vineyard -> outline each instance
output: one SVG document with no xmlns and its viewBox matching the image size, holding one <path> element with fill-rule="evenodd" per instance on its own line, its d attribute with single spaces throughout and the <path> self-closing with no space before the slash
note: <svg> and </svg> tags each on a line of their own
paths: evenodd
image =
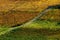
<svg viewBox="0 0 60 40">
<path fill-rule="evenodd" d="M 32 0 L 34 1 L 30 0 L 0 0 L 0 40 L 60 40 L 60 9 L 53 9 L 53 8 L 50 10 L 47 9 L 50 5 L 51 6 L 60 5 L 60 0 Z M 31 22 L 31 20 L 33 20 L 35 18 L 37 19 Z M 41 16 L 42 13 L 43 13 L 45 14 Z M 45 8 L 46 9 L 48 10 L 46 12 Z M 36 18 L 37 17 L 39 16 L 39 18 Z"/>
</svg>

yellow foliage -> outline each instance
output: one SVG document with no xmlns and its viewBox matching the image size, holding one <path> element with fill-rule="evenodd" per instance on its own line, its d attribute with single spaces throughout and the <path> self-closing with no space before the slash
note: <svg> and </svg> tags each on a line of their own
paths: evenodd
<svg viewBox="0 0 60 40">
<path fill-rule="evenodd" d="M 53 9 L 55 10 L 51 10 L 47 12 L 46 13 L 43 17 L 40 18 L 42 19 L 49 20 L 60 21 L 60 9 Z"/>
<path fill-rule="evenodd" d="M 12 0 L 0 0 L 0 11 L 7 11 L 13 9 L 17 10 L 15 9 L 25 11 L 25 10 L 28 11 L 26 10 L 31 11 L 39 11 L 44 9 L 51 5 L 55 5 L 60 4 L 60 1 L 58 0 L 16 0 L 18 1 Z"/>
<path fill-rule="evenodd" d="M 0 25 L 4 25 L 11 26 L 18 24 L 21 24 L 32 19 L 38 15 L 39 15 L 41 11 L 47 8 L 48 6 L 60 4 L 60 1 L 58 0 L 32 0 L 34 1 L 30 0 L 16 0 L 18 1 L 14 0 L 0 0 L 0 15 L 1 13 L 0 18 Z M 47 15 L 49 16 L 45 16 L 45 18 L 50 17 L 53 19 L 55 16 L 53 17 L 52 18 L 50 14 Z M 10 10 L 10 11 L 9 12 L 9 10 Z M 12 13 L 12 11 L 13 11 L 13 12 Z M 26 13 L 26 11 L 27 11 L 27 12 Z M 32 11 L 33 11 L 33 12 L 32 13 Z M 5 13 L 6 13 L 6 14 L 5 15 Z M 56 14 L 55 13 L 55 15 L 56 15 Z"/>
</svg>

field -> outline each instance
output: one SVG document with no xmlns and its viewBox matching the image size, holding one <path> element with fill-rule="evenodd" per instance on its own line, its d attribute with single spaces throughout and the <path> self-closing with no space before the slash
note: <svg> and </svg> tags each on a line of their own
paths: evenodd
<svg viewBox="0 0 60 40">
<path fill-rule="evenodd" d="M 19 27 L 12 30 L 9 29 L 12 29 L 10 28 L 1 28 L 0 31 L 1 35 L 0 36 L 0 40 L 60 40 L 60 24 L 57 23 L 59 22 L 53 22 L 45 20 L 39 20 L 35 21 L 27 25 L 21 26 L 17 26 Z M 6 30 L 11 30 L 9 31 Z M 2 33 L 1 34 L 1 32 L 2 32 Z M 5 32 L 6 32 L 6 33 L 5 34 Z"/>
<path fill-rule="evenodd" d="M 29 20 L 35 18 L 38 14 L 39 16 L 40 11 L 41 13 L 42 11 L 43 10 L 49 6 L 53 5 L 60 4 L 60 1 L 59 0 L 55 0 L 51 1 L 53 0 L 47 0 L 49 1 L 44 0 L 40 1 L 41 0 L 37 1 L 33 0 L 35 1 L 24 0 L 26 1 L 22 0 L 16 0 L 18 1 L 14 0 L 4 0 L 6 1 L 3 0 L 1 1 L 0 2 L 0 40 L 60 40 L 60 9 L 52 9 L 47 11 L 46 14 L 41 17 L 37 19 L 32 22 Z M 11 26 L 14 25 L 21 24 L 19 23 L 23 23 L 23 25 L 19 26 L 20 25 L 17 26 L 13 26 L 15 27 Z M 30 22 L 26 22 L 24 25 L 24 23 L 25 21 L 29 21 Z"/>
</svg>

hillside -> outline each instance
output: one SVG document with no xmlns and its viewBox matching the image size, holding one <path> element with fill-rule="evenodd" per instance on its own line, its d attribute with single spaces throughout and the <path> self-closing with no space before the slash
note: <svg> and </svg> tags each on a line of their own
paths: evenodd
<svg viewBox="0 0 60 40">
<path fill-rule="evenodd" d="M 30 0 L 32 1 L 26 0 L 1 0 L 0 3 L 0 23 L 3 27 L 3 25 L 10 26 L 18 24 L 21 24 L 32 19 L 38 15 L 40 14 L 40 12 L 47 8 L 47 7 L 51 5 L 55 5 L 60 4 L 60 1 L 56 0 L 51 1 L 53 0 L 32 0 L 34 1 Z M 57 16 L 56 14 L 55 16 Z M 50 14 L 49 13 L 49 15 L 50 15 Z M 49 16 L 48 15 L 48 17 L 49 17 Z"/>
<path fill-rule="evenodd" d="M 0 11 L 3 11 L 14 10 L 27 11 L 27 10 L 30 11 L 28 10 L 33 11 L 39 11 L 46 8 L 47 6 L 60 4 L 60 1 L 58 0 L 52 0 L 54 1 L 50 0 L 29 0 L 31 1 L 27 0 L 1 0 L 0 2 L 0 6 L 1 10 Z"/>
<path fill-rule="evenodd" d="M 56 4 L 60 5 L 60 0 L 0 0 L 0 40 L 60 40 L 60 9 L 54 9 L 48 10 L 44 12 L 46 14 L 44 15 L 36 20 L 35 19 L 32 23 L 30 20 L 31 20 L 36 17 L 45 9 L 49 6 L 58 5 Z M 30 22 L 28 22 L 29 20 Z M 27 24 L 24 24 L 25 23 Z"/>
</svg>

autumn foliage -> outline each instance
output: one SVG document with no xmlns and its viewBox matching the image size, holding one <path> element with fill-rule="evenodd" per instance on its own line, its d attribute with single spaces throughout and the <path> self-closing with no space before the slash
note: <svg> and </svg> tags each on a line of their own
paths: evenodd
<svg viewBox="0 0 60 40">
<path fill-rule="evenodd" d="M 0 25 L 7 25 L 7 26 L 12 26 L 17 24 L 21 24 L 27 21 L 29 21 L 37 16 L 40 14 L 40 12 L 47 8 L 47 7 L 52 5 L 53 6 L 54 5 L 60 4 L 60 1 L 59 0 L 30 0 L 30 1 L 29 0 L 0 0 Z M 51 18 L 54 19 L 54 20 L 57 19 L 57 17 L 60 17 L 58 16 L 58 13 L 55 14 L 54 17 Z M 47 17 L 49 18 L 50 16 L 47 16 L 51 14 L 48 14 L 45 16 L 46 19 Z M 56 19 L 55 16 L 57 16 Z M 44 16 L 43 19 L 44 19 Z M 50 13 L 48 12 L 48 13 Z M 52 13 L 53 14 L 53 13 Z M 54 18 L 55 18 L 55 19 Z"/>
</svg>

